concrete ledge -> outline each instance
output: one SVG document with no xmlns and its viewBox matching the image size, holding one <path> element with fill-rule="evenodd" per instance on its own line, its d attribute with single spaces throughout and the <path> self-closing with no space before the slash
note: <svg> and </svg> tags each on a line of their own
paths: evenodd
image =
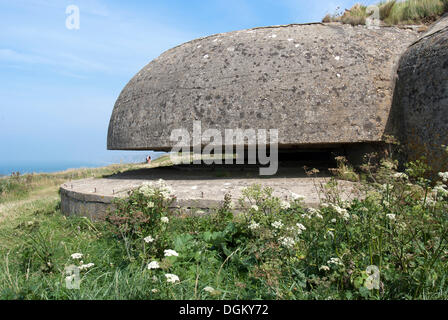
<svg viewBox="0 0 448 320">
<path fill-rule="evenodd" d="M 62 185 L 60 189 L 62 213 L 69 216 L 84 216 L 94 219 L 102 218 L 107 211 L 114 209 L 114 199 L 127 197 L 129 191 L 140 187 L 143 183 L 163 179 L 174 191 L 177 200 L 171 205 L 173 210 L 191 211 L 200 210 L 206 211 L 219 207 L 224 199 L 225 194 L 230 194 L 236 210 L 239 211 L 238 202 L 244 189 L 254 184 L 272 188 L 274 196 L 284 200 L 292 201 L 295 195 L 304 196 L 305 205 L 312 207 L 318 206 L 323 196 L 318 191 L 318 186 L 328 181 L 330 177 L 328 173 L 324 172 L 318 177 L 313 178 L 307 177 L 303 169 L 297 166 L 281 167 L 277 175 L 270 177 L 258 177 L 258 166 L 224 166 L 182 165 L 180 166 L 164 167 L 131 171 L 99 179 L 87 179 L 68 182 Z M 346 181 L 340 181 L 340 191 L 346 199 L 358 197 L 354 183 Z"/>
</svg>

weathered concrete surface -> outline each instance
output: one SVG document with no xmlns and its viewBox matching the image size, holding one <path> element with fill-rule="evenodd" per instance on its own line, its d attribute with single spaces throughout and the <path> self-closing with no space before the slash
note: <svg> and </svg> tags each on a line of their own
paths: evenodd
<svg viewBox="0 0 448 320">
<path fill-rule="evenodd" d="M 403 55 L 400 62 L 392 112 L 392 121 L 391 126 L 404 145 L 408 160 L 414 160 L 424 155 L 435 171 L 448 170 L 448 160 L 446 153 L 442 150 L 441 145 L 448 145 L 448 15 L 447 15 L 431 27 L 429 31 L 413 44 L 409 48 Z"/>
<path fill-rule="evenodd" d="M 304 196 L 306 206 L 317 206 L 324 195 L 319 192 L 319 184 L 328 181 L 330 175 L 323 173 L 317 178 L 308 178 L 302 169 L 294 168 L 281 168 L 276 176 L 265 178 L 258 177 L 258 167 L 239 166 L 235 165 L 217 167 L 191 166 L 178 166 L 139 170 L 126 172 L 102 179 L 89 179 L 67 182 L 61 186 L 61 204 L 62 212 L 67 215 L 80 215 L 95 219 L 102 217 L 108 210 L 113 208 L 113 199 L 120 197 L 126 197 L 130 190 L 137 188 L 146 182 L 164 179 L 169 186 L 173 188 L 177 201 L 172 205 L 173 209 L 190 212 L 195 209 L 207 210 L 218 207 L 222 202 L 226 193 L 230 193 L 237 211 L 239 207 L 238 200 L 242 194 L 243 189 L 254 184 L 260 184 L 264 187 L 273 187 L 274 195 L 285 200 L 291 200 L 295 194 Z M 340 181 L 340 189 L 344 199 L 358 197 L 354 183 L 345 181 Z"/>
<path fill-rule="evenodd" d="M 266 27 L 220 34 L 191 41 L 166 52 L 143 68 L 127 85 L 121 93 L 115 105 L 109 126 L 108 139 L 108 149 L 137 150 L 141 149 L 170 150 L 173 144 L 170 140 L 172 129 L 185 128 L 191 133 L 193 120 L 202 120 L 202 130 L 212 128 L 221 130 L 242 128 L 263 129 L 278 128 L 280 148 L 329 144 L 381 141 L 391 105 L 396 64 L 400 56 L 418 36 L 417 31 L 392 27 L 370 30 L 363 26 L 352 27 L 348 24 L 313 24 Z"/>
</svg>

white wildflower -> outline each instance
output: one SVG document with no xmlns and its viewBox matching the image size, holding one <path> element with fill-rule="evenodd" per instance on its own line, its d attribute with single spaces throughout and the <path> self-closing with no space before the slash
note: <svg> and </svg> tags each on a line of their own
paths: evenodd
<svg viewBox="0 0 448 320">
<path fill-rule="evenodd" d="M 152 261 L 152 262 L 148 264 L 147 269 L 150 270 L 155 269 L 159 269 L 160 267 L 159 263 L 156 261 Z"/>
<path fill-rule="evenodd" d="M 386 216 L 389 220 L 393 221 L 396 220 L 396 215 L 394 214 L 386 214 Z"/>
<path fill-rule="evenodd" d="M 342 217 L 345 221 L 349 220 L 351 216 L 350 215 L 345 208 L 342 215 Z"/>
<path fill-rule="evenodd" d="M 350 215 L 347 210 L 342 208 L 337 205 L 331 205 L 331 206 L 341 217 L 342 218 L 346 221 L 350 218 Z"/>
<path fill-rule="evenodd" d="M 142 185 L 139 190 L 144 195 L 147 197 L 151 197 L 155 195 L 157 191 L 158 192 L 162 195 L 163 198 L 170 198 L 173 191 L 171 187 L 167 186 L 164 180 L 161 179 L 156 182 L 147 182 Z"/>
<path fill-rule="evenodd" d="M 152 187 L 152 183 L 148 183 L 146 182 L 140 187 L 139 191 L 144 195 L 147 197 L 150 197 L 154 195 L 154 188 Z"/>
<path fill-rule="evenodd" d="M 327 264 L 332 264 L 336 265 L 343 266 L 343 265 L 342 261 L 338 258 L 331 258 L 328 262 L 327 260 Z"/>
<path fill-rule="evenodd" d="M 280 221 L 276 221 L 271 224 L 273 228 L 274 227 L 276 229 L 280 229 L 285 225 Z"/>
<path fill-rule="evenodd" d="M 313 217 L 311 215 L 314 215 L 316 218 L 323 219 L 323 217 L 320 213 L 320 211 L 313 208 L 308 208 L 307 211 L 310 215 L 301 215 L 303 216 L 305 216 L 310 219 Z"/>
<path fill-rule="evenodd" d="M 291 248 L 293 248 L 295 244 L 295 243 L 294 239 L 293 239 L 289 237 L 282 237 L 279 239 L 281 243 L 284 247 Z"/>
<path fill-rule="evenodd" d="M 397 174 L 396 172 L 393 176 L 394 178 L 399 179 L 408 179 L 408 177 L 406 173 L 404 173 L 398 172 Z"/>
<path fill-rule="evenodd" d="M 259 207 L 256 205 L 252 205 L 251 208 L 252 210 L 257 211 L 259 210 Z"/>
<path fill-rule="evenodd" d="M 291 192 L 291 196 L 293 200 L 300 200 L 305 199 L 305 197 L 301 195 Z"/>
<path fill-rule="evenodd" d="M 170 249 L 167 250 L 164 250 L 164 254 L 166 257 L 175 256 L 176 256 L 176 257 L 180 255 L 175 251 Z"/>
<path fill-rule="evenodd" d="M 215 289 L 209 286 L 208 286 L 203 289 L 203 290 L 210 293 L 214 293 L 215 291 Z"/>
<path fill-rule="evenodd" d="M 157 289 L 152 289 L 151 292 L 153 293 L 157 293 L 160 291 Z"/>
<path fill-rule="evenodd" d="M 82 264 L 79 268 L 80 271 L 86 270 L 94 266 L 94 263 L 89 263 L 87 264 Z"/>
<path fill-rule="evenodd" d="M 148 236 L 143 239 L 146 243 L 151 243 L 155 241 L 154 237 L 153 239 L 152 236 Z"/>
<path fill-rule="evenodd" d="M 167 282 L 171 283 L 175 283 L 180 281 L 179 277 L 177 275 L 171 274 L 165 274 L 165 276 L 167 280 Z"/>
<path fill-rule="evenodd" d="M 298 229 L 298 233 L 301 234 L 304 230 L 305 232 L 306 228 L 303 224 L 299 223 L 296 224 L 296 225 Z"/>
<path fill-rule="evenodd" d="M 258 229 L 260 226 L 261 225 L 255 222 L 253 220 L 249 226 L 248 225 L 249 229 L 254 230 Z"/>
<path fill-rule="evenodd" d="M 167 217 L 162 217 L 161 220 L 161 222 L 165 223 L 169 223 L 169 218 Z"/>
<path fill-rule="evenodd" d="M 448 194 L 448 190 L 446 189 L 446 185 L 439 185 L 433 188 L 433 192 L 442 196 L 447 196 Z"/>
<path fill-rule="evenodd" d="M 285 210 L 289 209 L 291 207 L 290 203 L 286 201 L 282 201 L 281 206 L 282 209 Z"/>
<path fill-rule="evenodd" d="M 448 182 L 448 172 L 439 172 L 438 174 L 441 179 L 442 177 L 443 182 Z"/>
<path fill-rule="evenodd" d="M 83 254 L 81 253 L 75 253 L 71 255 L 71 258 L 77 260 L 82 258 L 83 256 Z"/>
<path fill-rule="evenodd" d="M 324 265 L 320 267 L 319 270 L 329 271 L 331 269 L 327 266 Z"/>
<path fill-rule="evenodd" d="M 433 207 L 434 206 L 437 204 L 436 200 L 432 199 L 433 198 L 430 198 L 426 199 L 426 205 L 429 206 Z M 425 200 L 421 200 L 422 205 L 424 201 Z"/>
<path fill-rule="evenodd" d="M 150 208 L 154 208 L 155 206 L 154 202 L 150 202 L 152 201 L 148 202 L 147 207 Z"/>
</svg>

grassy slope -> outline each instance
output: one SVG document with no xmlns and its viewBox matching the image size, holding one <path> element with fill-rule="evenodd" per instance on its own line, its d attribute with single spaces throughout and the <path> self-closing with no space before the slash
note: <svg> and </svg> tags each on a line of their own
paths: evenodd
<svg viewBox="0 0 448 320">
<path fill-rule="evenodd" d="M 20 299 L 23 293 L 20 293 L 24 279 L 20 277 L 17 270 L 14 271 L 12 265 L 17 263 L 21 259 L 27 260 L 23 255 L 23 248 L 32 247 L 38 255 L 40 251 L 45 252 L 52 251 L 55 257 L 67 256 L 76 251 L 100 251 L 104 249 L 103 244 L 93 241 L 98 231 L 92 224 L 85 219 L 73 218 L 68 219 L 60 213 L 59 186 L 66 181 L 93 177 L 98 178 L 120 172 L 149 167 L 145 164 L 118 164 L 100 168 L 86 169 L 71 169 L 63 172 L 53 173 L 29 174 L 18 177 L 1 177 L 0 183 L 10 188 L 0 194 L 0 285 L 0 299 Z M 37 287 L 53 286 L 45 281 L 52 281 L 53 277 L 46 279 L 32 278 L 32 266 L 28 271 L 26 279 Z M 167 155 L 153 161 L 150 167 L 163 166 L 171 164 Z M 73 292 L 75 296 L 69 296 L 65 298 L 105 298 L 93 295 L 84 296 L 78 292 Z M 39 299 L 52 298 L 49 292 L 49 296 L 35 296 Z M 56 274 L 63 275 L 63 270 L 57 270 Z M 46 241 L 39 241 L 40 236 Z"/>
<path fill-rule="evenodd" d="M 18 181 L 19 186 L 14 187 L 10 193 L 3 194 L 0 203 L 0 299 L 134 299 L 145 298 L 154 284 L 147 274 L 135 269 L 135 265 L 115 265 L 115 261 L 125 261 L 124 257 L 116 257 L 124 252 L 123 244 L 103 237 L 101 227 L 93 224 L 88 219 L 72 217 L 68 218 L 61 214 L 58 190 L 60 184 L 70 179 L 79 179 L 91 177 L 99 178 L 106 175 L 141 168 L 148 168 L 144 165 L 115 165 L 103 168 L 70 170 L 65 172 L 32 175 L 32 181 L 28 175 L 22 176 Z M 69 265 L 74 262 L 68 257 L 75 252 L 82 252 L 86 262 L 94 262 L 96 266 L 104 268 L 110 266 L 110 272 L 96 275 L 83 274 L 83 285 L 81 290 L 67 290 L 64 285 L 64 271 L 60 266 Z M 214 271 L 199 270 L 197 274 L 213 280 L 203 280 L 207 284 L 211 281 L 216 281 L 223 263 L 217 259 L 213 259 L 213 265 L 207 260 L 208 270 Z M 166 293 L 169 298 L 187 299 L 205 297 L 206 293 L 196 289 L 186 292 Z M 152 162 L 151 167 L 173 165 L 167 155 Z M 236 279 L 239 275 L 231 272 L 225 275 Z M 47 268 L 46 261 L 51 261 L 52 268 Z M 232 298 L 244 298 L 235 294 Z M 18 179 L 12 176 L 5 179 Z"/>
<path fill-rule="evenodd" d="M 8 185 L 10 189 L 0 194 L 0 248 L 4 242 L 2 238 L 4 228 L 15 224 L 19 221 L 25 220 L 29 218 L 29 214 L 38 210 L 46 209 L 50 206 L 54 206 L 58 203 L 59 199 L 58 191 L 61 184 L 67 181 L 88 178 L 97 178 L 121 172 L 143 168 L 159 166 L 170 165 L 168 155 L 154 160 L 150 166 L 143 164 L 119 164 L 98 168 L 91 168 L 71 169 L 66 171 L 54 173 L 28 174 L 18 177 L 5 177 L 1 178 L 1 184 Z"/>
</svg>

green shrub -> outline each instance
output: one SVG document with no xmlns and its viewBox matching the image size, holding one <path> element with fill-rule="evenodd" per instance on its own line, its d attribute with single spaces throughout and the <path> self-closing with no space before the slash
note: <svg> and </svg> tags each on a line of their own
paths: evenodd
<svg viewBox="0 0 448 320">
<path fill-rule="evenodd" d="M 108 229 L 113 235 L 125 241 L 129 258 L 133 258 L 135 253 L 140 254 L 139 250 L 143 247 L 144 254 L 149 254 L 155 257 L 162 257 L 164 248 L 168 243 L 167 226 L 169 222 L 169 208 L 171 204 L 175 199 L 171 194 L 171 190 L 162 180 L 155 183 L 149 183 L 145 184 L 140 188 L 131 192 L 129 198 L 117 200 L 115 204 L 117 209 L 108 213 L 105 219 L 107 223 Z"/>
<path fill-rule="evenodd" d="M 21 198 L 25 197 L 28 193 L 30 189 L 30 185 L 32 180 L 32 176 L 26 175 L 28 176 L 23 176 L 19 173 L 15 173 L 8 177 L 4 178 L 0 178 L 0 202 L 4 201 L 10 198 Z"/>
</svg>

